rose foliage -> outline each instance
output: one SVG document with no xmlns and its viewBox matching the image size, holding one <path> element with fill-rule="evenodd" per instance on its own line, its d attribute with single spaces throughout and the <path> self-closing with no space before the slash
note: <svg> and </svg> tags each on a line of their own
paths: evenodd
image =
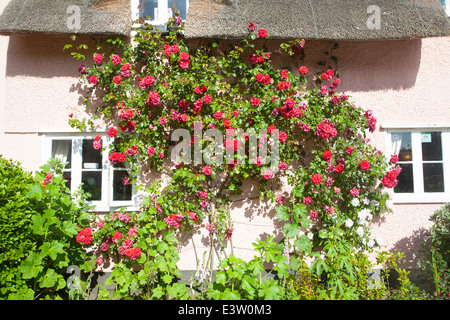
<svg viewBox="0 0 450 320">
<path fill-rule="evenodd" d="M 107 124 L 108 135 L 115 139 L 109 150 L 111 163 L 125 163 L 131 180 L 143 196 L 140 209 L 134 213 L 121 209 L 101 218 L 95 215 L 92 219 L 92 233 L 81 230 L 77 238 L 82 246 L 95 248 L 99 266 L 110 258 L 117 259 L 109 283 L 115 283 L 114 298 L 176 299 L 189 297 L 215 299 L 252 299 L 381 298 L 381 287 L 369 289 L 366 284 L 371 264 L 366 257 L 378 244 L 369 231 L 372 218 L 390 210 L 387 189 L 396 185 L 399 169 L 367 141 L 368 135 L 376 130 L 376 119 L 372 112 L 355 106 L 346 94 L 337 91 L 340 81 L 337 71 L 337 58 L 330 54 L 320 65 L 324 72 L 308 71 L 316 66 L 302 66 L 304 40 L 290 41 L 274 49 L 264 29 L 257 30 L 251 23 L 248 38 L 239 42 L 209 41 L 190 43 L 178 32 L 163 34 L 144 24 L 129 44 L 118 38 L 107 40 L 109 51 L 98 45 L 88 66 L 81 65 L 79 69 L 82 80 L 88 88 L 83 100 L 92 117 L 85 119 L 70 118 L 71 125 L 83 131 L 98 118 Z M 275 219 L 281 224 L 282 237 L 276 240 L 273 236 L 254 242 L 255 256 L 249 262 L 230 254 L 222 260 L 214 278 L 211 272 L 211 256 L 215 246 L 222 250 L 233 237 L 234 228 L 230 210 L 232 196 L 239 194 L 244 180 L 251 180 L 259 185 L 261 200 L 273 203 L 276 207 Z M 200 229 L 210 237 L 211 251 L 198 261 L 198 271 L 188 287 L 180 281 L 181 273 L 177 267 L 179 238 Z M 145 183 L 140 180 L 149 172 L 167 174 L 168 178 Z M 190 134 L 190 140 L 173 139 L 176 129 L 186 129 Z M 211 161 L 227 150 L 235 152 L 231 161 Z M 223 134 L 218 145 L 204 132 L 215 129 Z M 278 68 L 271 62 L 274 55 L 280 56 L 289 66 Z M 181 141 L 183 148 L 175 158 L 172 151 Z M 83 53 L 72 53 L 77 59 L 87 59 Z M 250 148 L 254 132 L 258 146 Z M 200 150 L 200 161 L 195 161 L 195 150 Z M 267 275 L 266 265 L 273 269 Z"/>
</svg>

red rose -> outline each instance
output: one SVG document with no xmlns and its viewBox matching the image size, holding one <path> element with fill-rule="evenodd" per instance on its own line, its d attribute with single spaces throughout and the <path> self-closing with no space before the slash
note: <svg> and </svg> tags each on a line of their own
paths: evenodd
<svg viewBox="0 0 450 320">
<path fill-rule="evenodd" d="M 251 105 L 256 107 L 257 106 L 260 104 L 261 100 L 261 99 L 253 97 L 250 100 Z"/>
<path fill-rule="evenodd" d="M 207 165 L 208 166 L 204 166 L 202 169 L 203 174 L 207 175 L 211 175 L 212 173 L 212 169 L 211 167 Z"/>
<path fill-rule="evenodd" d="M 323 159 L 327 161 L 328 162 L 329 162 L 332 156 L 332 152 L 329 150 L 325 150 L 322 154 Z"/>
<path fill-rule="evenodd" d="M 287 136 L 286 132 L 282 131 L 280 131 L 278 137 L 279 135 L 279 141 L 282 142 L 286 141 L 287 140 Z"/>
<path fill-rule="evenodd" d="M 311 178 L 311 180 L 313 183 L 313 184 L 317 185 L 321 183 L 322 181 L 322 176 L 319 174 L 313 174 Z"/>
<path fill-rule="evenodd" d="M 225 119 L 223 122 L 223 125 L 228 128 L 229 127 L 231 127 L 231 123 L 229 119 Z"/>
<path fill-rule="evenodd" d="M 360 164 L 359 162 L 359 167 L 361 170 L 365 170 L 365 171 L 369 170 L 370 166 L 370 163 L 366 160 L 362 161 Z"/>
<path fill-rule="evenodd" d="M 252 31 L 256 29 L 256 27 L 254 23 L 249 23 L 249 28 L 248 26 L 250 32 L 251 31 Z"/>
<path fill-rule="evenodd" d="M 94 62 L 97 64 L 101 63 L 103 61 L 103 57 L 102 55 L 97 53 L 97 54 L 94 55 Z"/>
<path fill-rule="evenodd" d="M 392 164 L 396 164 L 399 160 L 398 156 L 396 155 L 391 155 L 390 161 Z"/>
<path fill-rule="evenodd" d="M 89 82 L 92 84 L 97 84 L 98 82 L 98 77 L 94 76 L 90 76 L 92 77 L 89 77 Z"/>
<path fill-rule="evenodd" d="M 119 65 L 122 61 L 122 59 L 117 55 L 113 55 L 111 59 L 111 62 L 115 65 Z"/>
<path fill-rule="evenodd" d="M 120 84 L 122 79 L 121 76 L 114 76 L 113 78 L 113 82 L 116 84 Z"/>
<path fill-rule="evenodd" d="M 258 32 L 258 37 L 264 38 L 267 37 L 268 33 L 267 34 L 267 30 L 262 28 L 262 30 L 261 28 Z"/>
<path fill-rule="evenodd" d="M 271 178 L 273 174 L 273 173 L 270 169 L 266 169 L 268 170 L 264 171 L 263 176 L 263 178 L 267 180 Z"/>
<path fill-rule="evenodd" d="M 186 52 L 181 52 L 180 55 L 180 59 L 185 61 L 189 60 L 189 54 Z"/>
<path fill-rule="evenodd" d="M 306 75 L 308 72 L 308 70 L 306 66 L 303 66 L 299 68 L 299 73 L 303 75 Z"/>
<path fill-rule="evenodd" d="M 112 137 L 116 137 L 118 133 L 118 131 L 114 128 L 110 128 L 108 131 L 108 136 Z"/>
<path fill-rule="evenodd" d="M 335 171 L 337 173 L 342 173 L 343 169 L 343 166 L 340 164 L 336 165 L 334 172 Z"/>
</svg>

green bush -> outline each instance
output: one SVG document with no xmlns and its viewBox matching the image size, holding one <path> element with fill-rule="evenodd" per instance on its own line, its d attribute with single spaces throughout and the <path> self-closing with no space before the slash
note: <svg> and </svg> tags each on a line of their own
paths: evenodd
<svg viewBox="0 0 450 320">
<path fill-rule="evenodd" d="M 447 203 L 441 208 L 435 211 L 433 215 L 429 219 L 434 223 L 429 231 L 426 239 L 422 244 L 419 265 L 421 268 L 428 271 L 434 284 L 436 298 L 441 299 L 450 299 L 450 273 L 448 269 L 450 261 L 450 203 Z"/>
<path fill-rule="evenodd" d="M 40 172 L 36 172 L 35 176 L 23 170 L 19 163 L 0 157 L 0 269 L 0 299 L 35 299 L 39 298 L 52 299 L 61 298 L 66 288 L 66 282 L 64 278 L 67 268 L 71 265 L 77 265 L 83 270 L 89 270 L 90 264 L 82 247 L 77 243 L 75 238 L 81 226 L 87 225 L 89 218 L 88 208 L 80 192 L 78 200 L 74 200 L 62 177 L 63 165 L 52 158 L 47 165 L 42 166 Z"/>
</svg>

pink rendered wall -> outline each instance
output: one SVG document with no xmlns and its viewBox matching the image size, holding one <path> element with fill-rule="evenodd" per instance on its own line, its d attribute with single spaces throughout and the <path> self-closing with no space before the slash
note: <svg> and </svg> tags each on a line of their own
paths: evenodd
<svg viewBox="0 0 450 320">
<path fill-rule="evenodd" d="M 346 92 L 357 105 L 373 110 L 381 126 L 394 124 L 415 126 L 435 124 L 450 126 L 449 105 L 450 91 L 447 86 L 450 82 L 450 37 L 417 40 L 354 42 L 340 42 L 335 54 L 339 59 L 338 70 L 341 75 L 342 84 L 339 89 Z M 69 113 L 82 114 L 77 86 L 77 67 L 79 63 L 71 58 L 68 51 L 63 52 L 62 47 L 71 40 L 64 36 L 29 36 L 0 37 L 0 154 L 20 161 L 27 170 L 37 170 L 42 163 L 42 138 L 40 131 L 72 131 L 67 122 Z M 413 250 L 417 245 L 417 235 L 430 226 L 429 217 L 441 204 L 424 204 L 414 205 L 400 204 L 395 206 L 394 214 L 383 217 L 374 223 L 374 234 L 383 237 L 385 244 L 382 249 L 406 251 L 409 259 L 413 259 Z M 277 221 L 273 219 L 274 210 L 266 207 L 255 198 L 248 201 L 235 201 L 232 211 L 235 229 L 232 242 L 227 244 L 227 252 L 246 258 L 253 257 L 252 242 L 258 238 L 265 239 L 266 235 L 280 232 L 276 229 Z M 197 232 L 193 241 L 184 241 L 180 248 L 181 256 L 179 266 L 183 269 L 196 269 L 195 257 L 202 258 L 202 252 L 209 247 L 205 233 Z M 306 65 L 313 71 L 317 61 L 323 59 L 323 52 L 330 48 L 331 43 L 326 41 L 307 41 L 305 49 L 305 61 L 293 63 L 293 69 L 301 65 Z M 384 132 L 377 132 L 372 138 L 378 149 L 384 150 Z M 258 197 L 257 189 L 248 180 L 245 184 L 245 196 Z M 287 63 L 274 53 L 273 60 L 282 67 Z M 82 37 L 81 42 L 89 42 L 91 37 Z"/>
</svg>

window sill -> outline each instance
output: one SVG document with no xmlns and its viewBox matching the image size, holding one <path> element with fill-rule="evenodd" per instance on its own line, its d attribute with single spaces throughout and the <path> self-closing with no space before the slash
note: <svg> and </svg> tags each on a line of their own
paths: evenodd
<svg viewBox="0 0 450 320">
<path fill-rule="evenodd" d="M 450 195 L 446 193 L 440 193 L 442 194 L 427 195 L 407 194 L 409 195 L 403 194 L 394 194 L 392 200 L 394 204 L 430 204 L 445 203 L 450 202 Z"/>
</svg>

